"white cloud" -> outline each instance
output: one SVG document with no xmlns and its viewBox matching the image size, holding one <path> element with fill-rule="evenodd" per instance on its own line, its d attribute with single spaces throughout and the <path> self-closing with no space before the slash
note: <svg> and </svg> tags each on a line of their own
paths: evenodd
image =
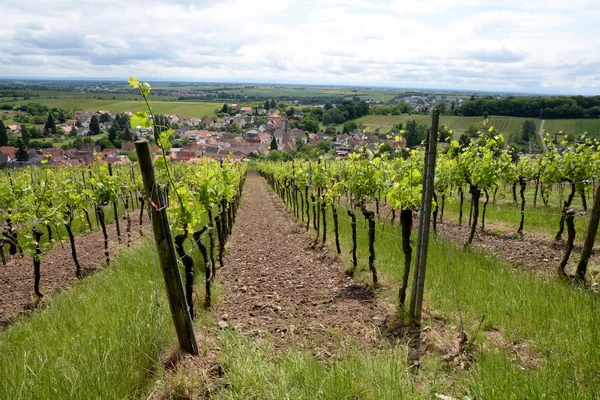
<svg viewBox="0 0 600 400">
<path fill-rule="evenodd" d="M 396 85 L 400 86 L 533 91 L 548 90 L 595 94 L 599 86 L 600 43 L 599 6 L 594 0 L 531 0 L 527 2 L 512 0 L 433 0 L 426 2 L 415 0 L 223 0 L 216 2 L 187 0 L 77 1 L 32 0 L 19 2 L 0 0 L 0 7 L 3 11 L 3 25 L 0 29 L 0 76 L 111 77 L 124 78 L 132 74 L 150 78 L 162 77 L 199 80 L 234 80 Z"/>
</svg>

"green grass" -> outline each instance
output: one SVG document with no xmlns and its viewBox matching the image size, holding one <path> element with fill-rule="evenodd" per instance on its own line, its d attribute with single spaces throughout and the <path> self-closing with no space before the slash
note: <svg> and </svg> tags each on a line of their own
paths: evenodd
<svg viewBox="0 0 600 400">
<path fill-rule="evenodd" d="M 35 98 L 25 100 L 9 101 L 9 103 L 16 106 L 25 105 L 31 103 L 39 103 L 47 106 L 51 108 L 60 108 L 68 110 L 80 109 L 93 111 L 104 110 L 115 112 L 135 112 L 146 107 L 141 100 L 132 95 L 127 96 L 128 101 L 121 98 L 112 99 L 112 96 L 96 96 L 101 98 L 93 98 L 93 96 L 84 96 L 67 92 L 58 92 L 60 95 Z M 196 117 L 201 118 L 205 116 L 216 117 L 215 109 L 222 107 L 222 103 L 208 102 L 194 102 L 164 101 L 162 96 L 158 97 L 152 99 L 152 108 L 155 113 L 162 114 L 174 113 L 182 117 Z"/>
<path fill-rule="evenodd" d="M 539 192 L 535 208 L 533 204 L 535 185 L 531 183 L 525 191 L 526 204 L 525 209 L 524 234 L 544 235 L 552 241 L 558 231 L 563 207 L 560 206 L 567 196 L 570 189 L 564 187 L 561 194 L 560 184 L 550 193 L 548 206 L 544 206 Z M 521 210 L 519 190 L 517 189 L 518 206 L 512 203 L 512 194 L 510 186 L 501 186 L 498 191 L 495 204 L 493 200 L 493 194 L 490 190 L 490 200 L 487 207 L 486 216 L 486 225 L 497 225 L 509 232 L 517 232 L 521 217 Z M 445 213 L 446 219 L 454 223 L 458 223 L 459 217 L 460 200 L 455 189 L 446 200 Z M 575 219 L 576 242 L 583 242 L 588 228 L 590 214 L 585 214 Z M 463 224 L 467 224 L 469 217 L 470 195 L 466 192 L 463 207 Z M 578 192 L 574 198 L 571 205 L 577 212 L 583 212 L 582 201 Z M 587 205 L 591 208 L 593 202 L 591 188 L 587 188 L 585 192 L 588 196 Z M 480 213 L 478 226 L 481 226 L 481 219 L 485 198 L 483 194 L 480 200 Z M 563 237 L 566 238 L 566 230 Z M 441 197 L 437 199 L 441 202 Z"/>
<path fill-rule="evenodd" d="M 476 398 L 592 398 L 599 396 L 600 377 L 597 373 L 600 363 L 600 321 L 596 312 L 600 299 L 597 295 L 587 290 L 569 286 L 556 279 L 543 279 L 517 269 L 500 259 L 487 257 L 477 251 L 463 250 L 451 244 L 447 247 L 445 241 L 432 238 L 428 261 L 425 308 L 431 312 L 445 315 L 451 324 L 458 324 L 458 319 L 453 295 L 454 275 L 459 294 L 459 301 L 469 335 L 473 334 L 481 318 L 485 314 L 484 330 L 499 329 L 508 343 L 525 341 L 540 359 L 534 369 L 523 371 L 509 349 L 496 348 L 485 342 L 485 332 L 480 332 L 476 342 L 482 346 L 476 356 L 475 363 L 466 385 Z M 399 227 L 385 227 L 386 234 L 381 234 L 379 225 L 375 243 L 377 257 L 375 263 L 384 286 L 379 295 L 394 297 L 401 277 L 404 258 L 401 252 L 401 233 Z M 367 233 L 362 216 L 358 216 L 359 278 L 370 283 L 370 275 L 367 267 L 368 251 Z M 351 232 L 349 220 L 345 215 L 340 221 L 342 255 L 346 265 L 350 265 Z M 332 216 L 328 213 L 328 226 L 333 227 Z M 329 233 L 329 243 L 333 243 L 333 233 Z M 448 251 L 454 270 L 449 266 Z"/>
<path fill-rule="evenodd" d="M 223 334 L 222 361 L 226 372 L 225 379 L 231 390 L 222 391 L 219 397 L 226 399 L 378 399 L 430 399 L 437 393 L 454 394 L 456 391 L 444 375 L 442 363 L 430 357 L 424 358 L 420 374 L 413 374 L 407 363 L 408 348 L 404 345 L 382 345 L 380 349 L 360 350 L 352 345 L 346 345 L 341 354 L 327 361 L 317 359 L 308 351 L 289 349 L 280 356 L 273 356 L 267 341 L 253 341 L 237 332 Z"/>
<path fill-rule="evenodd" d="M 35 312 L 31 318 L 17 322 L 0 334 L 0 398 L 11 399 L 52 399 L 127 398 L 136 397 L 143 393 L 149 380 L 156 372 L 159 344 L 151 247 L 147 241 L 140 249 L 127 251 L 119 255 L 114 265 L 93 276 L 74 284 L 72 288 L 48 299 L 48 308 Z M 174 333 L 165 299 L 161 275 L 159 269 L 158 278 L 163 345 L 167 347 L 173 344 Z"/>
<path fill-rule="evenodd" d="M 541 278 L 515 269 L 512 265 L 471 250 L 466 251 L 432 237 L 429 255 L 425 300 L 425 325 L 434 325 L 427 315 L 435 315 L 443 319 L 450 332 L 457 332 L 458 318 L 453 291 L 456 277 L 460 305 L 468 335 L 472 338 L 483 315 L 486 320 L 476 338 L 473 363 L 469 369 L 462 370 L 441 360 L 439 354 L 427 352 L 421 360 L 418 373 L 412 373 L 407 360 L 407 344 L 402 342 L 395 344 L 382 341 L 375 349 L 363 350 L 340 337 L 340 353 L 329 359 L 321 359 L 305 349 L 289 348 L 280 353 L 275 351 L 269 339 L 252 340 L 237 332 L 226 332 L 221 335 L 221 363 L 226 374 L 217 391 L 218 397 L 225 399 L 263 398 L 386 399 L 435 398 L 437 392 L 459 398 L 468 395 L 472 398 L 491 399 L 553 398 L 570 399 L 597 398 L 600 394 L 600 377 L 597 373 L 600 363 L 600 326 L 596 311 L 600 303 L 599 297 L 590 291 L 566 285 L 558 280 Z M 394 301 L 402 272 L 403 258 L 401 252 L 399 228 L 387 226 L 383 235 L 379 224 L 376 240 L 376 266 L 383 286 L 377 291 L 379 297 Z M 367 232 L 363 217 L 358 215 L 358 242 L 359 264 L 357 278 L 369 282 Z M 351 233 L 349 220 L 340 208 L 340 228 L 343 262 L 348 268 Z M 333 220 L 328 209 L 328 243 L 333 243 Z M 500 332 L 504 345 L 488 340 L 488 332 Z M 203 376 L 187 376 L 189 381 L 200 382 Z M 527 350 L 519 350 L 515 344 L 526 344 Z M 453 272 L 447 257 L 452 260 Z"/>
</svg>

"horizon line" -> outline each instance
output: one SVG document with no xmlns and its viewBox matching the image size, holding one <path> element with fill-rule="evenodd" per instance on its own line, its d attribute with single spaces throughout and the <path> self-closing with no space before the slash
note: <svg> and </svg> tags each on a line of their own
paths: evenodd
<svg viewBox="0 0 600 400">
<path fill-rule="evenodd" d="M 374 88 L 379 89 L 429 91 L 438 91 L 462 93 L 497 94 L 509 95 L 532 96 L 597 96 L 600 94 L 585 94 L 563 91 L 540 91 L 489 89 L 461 89 L 445 87 L 441 86 L 437 87 L 415 86 L 403 86 L 381 83 L 361 84 L 339 83 L 332 83 L 292 81 L 229 80 L 225 79 L 191 80 L 183 78 L 163 77 L 151 77 L 142 80 L 166 83 L 214 84 L 235 85 L 241 85 L 245 84 L 266 86 L 271 85 L 294 86 L 294 85 L 310 87 L 312 86 L 321 87 L 333 87 L 362 88 L 367 89 Z M 68 77 L 16 76 L 0 76 L 0 81 L 20 80 L 27 81 L 63 81 L 76 82 L 80 81 L 85 82 L 122 82 L 126 84 L 128 78 L 114 77 Z"/>
</svg>

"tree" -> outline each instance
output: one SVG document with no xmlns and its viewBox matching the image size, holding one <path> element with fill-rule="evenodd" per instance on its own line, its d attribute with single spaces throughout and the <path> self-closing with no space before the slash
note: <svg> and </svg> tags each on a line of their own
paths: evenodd
<svg viewBox="0 0 600 400">
<path fill-rule="evenodd" d="M 44 135 L 48 136 L 49 135 L 56 134 L 57 132 L 57 128 L 52 113 L 49 113 L 46 122 L 44 126 Z"/>
<path fill-rule="evenodd" d="M 421 143 L 425 138 L 425 133 L 427 128 L 423 125 L 417 124 L 415 120 L 406 122 L 406 132 L 404 136 L 406 143 L 406 148 L 412 148 L 417 146 L 421 144 Z"/>
<path fill-rule="evenodd" d="M 29 154 L 27 152 L 26 147 L 24 143 L 21 139 L 18 139 L 16 144 L 18 148 L 18 149 L 15 154 L 16 161 L 22 162 L 26 162 L 29 158 Z"/>
<path fill-rule="evenodd" d="M 277 105 L 274 99 L 271 99 L 271 103 L 270 108 L 274 109 L 278 106 Z"/>
<path fill-rule="evenodd" d="M 23 142 L 26 146 L 29 145 L 29 142 L 31 138 L 31 136 L 29 128 L 25 125 L 21 125 L 21 138 Z"/>
<path fill-rule="evenodd" d="M 92 134 L 96 134 L 96 135 L 100 133 L 100 127 L 98 119 L 96 115 L 95 115 L 91 117 L 89 128 L 92 133 Z"/>
<path fill-rule="evenodd" d="M 488 115 L 489 115 L 487 111 L 484 111 L 483 116 L 484 119 L 488 119 Z"/>
<path fill-rule="evenodd" d="M 531 120 L 527 120 L 523 122 L 522 127 L 522 140 L 524 143 L 528 143 L 532 136 L 534 136 L 536 127 L 535 122 Z"/>
<path fill-rule="evenodd" d="M 452 138 L 452 135 L 450 131 L 446 125 L 443 125 L 439 127 L 439 137 L 438 141 L 440 142 L 444 142 L 448 141 L 449 138 Z"/>
<path fill-rule="evenodd" d="M 273 137 L 270 144 L 270 150 L 278 150 L 278 147 L 277 143 L 276 138 L 274 135 Z"/>
<path fill-rule="evenodd" d="M 8 143 L 8 137 L 6 128 L 3 122 L 0 119 L 0 146 L 6 146 Z"/>
<path fill-rule="evenodd" d="M 270 106 L 270 104 L 269 100 L 266 100 L 264 104 L 264 106 L 265 110 L 269 110 Z"/>
<path fill-rule="evenodd" d="M 238 133 L 242 131 L 241 126 L 240 128 L 239 124 L 234 122 L 235 123 L 230 124 L 229 129 L 230 131 L 234 133 Z"/>
<path fill-rule="evenodd" d="M 336 136 L 337 132 L 337 131 L 334 127 L 330 126 L 328 126 L 325 131 L 325 134 L 329 136 Z"/>
<path fill-rule="evenodd" d="M 224 103 L 222 108 L 221 111 L 223 113 L 228 113 L 228 107 L 227 103 Z"/>
<path fill-rule="evenodd" d="M 115 145 L 106 138 L 104 137 L 102 137 L 102 138 L 96 141 L 95 144 L 101 146 L 101 150 L 103 150 L 106 148 L 115 148 Z"/>
<path fill-rule="evenodd" d="M 119 135 L 120 131 L 118 128 L 118 124 L 115 122 L 113 122 L 113 123 L 109 130 L 108 135 L 108 140 L 116 146 L 117 145 L 116 142 Z"/>
<path fill-rule="evenodd" d="M 124 131 L 121 132 L 119 136 L 119 139 L 124 142 L 130 142 L 134 140 L 134 138 L 133 134 L 129 128 L 130 127 L 126 126 Z"/>
<path fill-rule="evenodd" d="M 321 142 L 317 143 L 316 148 L 322 153 L 326 153 L 330 151 L 332 147 L 332 143 L 329 141 L 319 141 Z"/>
<path fill-rule="evenodd" d="M 324 110 L 327 111 L 333 108 L 333 105 L 330 103 L 326 103 L 324 106 Z"/>
<path fill-rule="evenodd" d="M 350 122 L 346 122 L 343 127 L 343 133 L 348 133 L 352 132 L 357 129 L 358 129 L 358 124 L 354 121 L 348 121 Z"/>
<path fill-rule="evenodd" d="M 319 128 L 319 122 L 311 116 L 303 118 L 302 123 L 303 130 L 307 131 L 308 132 L 317 132 Z"/>
<path fill-rule="evenodd" d="M 271 150 L 268 155 L 267 158 L 268 160 L 273 161 L 281 161 L 283 157 L 282 153 L 277 150 Z"/>
<path fill-rule="evenodd" d="M 106 113 L 104 113 L 100 115 L 100 121 L 101 123 L 105 123 L 110 122 L 112 118 L 111 118 L 110 114 Z"/>
</svg>

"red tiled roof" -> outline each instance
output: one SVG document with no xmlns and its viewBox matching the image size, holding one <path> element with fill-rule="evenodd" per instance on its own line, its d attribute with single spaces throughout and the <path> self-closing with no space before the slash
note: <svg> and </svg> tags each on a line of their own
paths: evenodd
<svg viewBox="0 0 600 400">
<path fill-rule="evenodd" d="M 135 151 L 135 144 L 132 142 L 123 142 L 122 144 L 122 148 L 120 148 L 124 151 Z"/>
<path fill-rule="evenodd" d="M 16 158 L 15 157 L 15 155 L 18 149 L 16 147 L 12 146 L 1 146 L 0 149 L 0 153 L 7 155 L 12 159 Z"/>
</svg>

